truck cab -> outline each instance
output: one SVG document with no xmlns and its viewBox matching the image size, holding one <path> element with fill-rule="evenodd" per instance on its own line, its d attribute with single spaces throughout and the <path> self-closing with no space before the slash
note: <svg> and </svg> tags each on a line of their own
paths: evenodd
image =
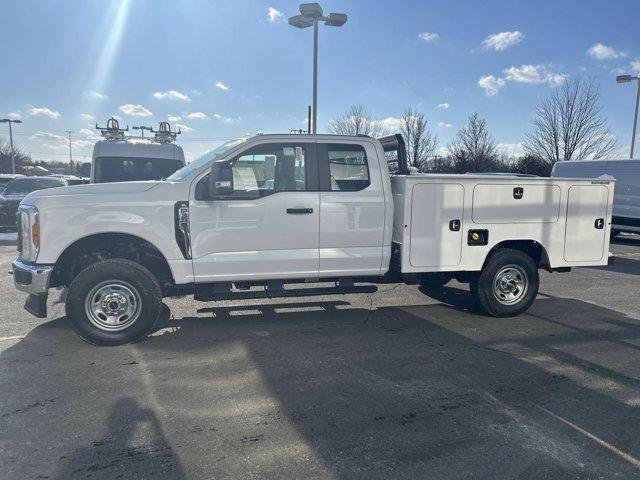
<svg viewBox="0 0 640 480">
<path fill-rule="evenodd" d="M 438 287 L 453 279 L 470 284 L 471 293 L 483 313 L 506 318 L 524 312 L 538 295 L 539 269 L 562 272 L 577 266 L 607 265 L 614 181 L 605 179 L 558 179 L 476 175 L 416 175 L 407 164 L 402 136 L 396 135 L 379 139 L 357 136 L 273 134 L 241 138 L 222 145 L 160 181 L 93 184 L 33 193 L 22 201 L 19 212 L 19 258 L 13 262 L 15 286 L 29 294 L 25 307 L 36 316 L 46 316 L 46 298 L 49 287 L 67 287 L 66 309 L 79 336 L 94 344 L 122 344 L 142 337 L 154 327 L 164 296 L 191 294 L 202 301 L 281 296 L 320 295 L 330 293 L 362 293 L 376 291 L 371 282 L 421 283 L 428 287 Z"/>
</svg>

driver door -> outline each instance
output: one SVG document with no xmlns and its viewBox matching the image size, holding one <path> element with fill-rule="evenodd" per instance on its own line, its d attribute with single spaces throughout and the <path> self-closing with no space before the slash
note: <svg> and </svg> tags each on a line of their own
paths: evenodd
<svg viewBox="0 0 640 480">
<path fill-rule="evenodd" d="M 193 200 L 190 209 L 190 224 L 194 278 L 196 283 L 208 282 L 298 278 L 313 279 L 318 278 L 319 262 L 319 207 L 318 174 L 315 144 L 307 142 L 291 143 L 273 142 L 253 146 L 231 159 L 234 187 L 233 193 L 217 200 Z M 205 177 L 200 182 L 207 182 L 209 178 Z"/>
</svg>

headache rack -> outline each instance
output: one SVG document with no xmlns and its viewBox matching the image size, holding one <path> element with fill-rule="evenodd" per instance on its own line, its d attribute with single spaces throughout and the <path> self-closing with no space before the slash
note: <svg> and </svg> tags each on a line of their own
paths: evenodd
<svg viewBox="0 0 640 480">
<path fill-rule="evenodd" d="M 409 175 L 410 173 L 406 152 L 406 148 L 404 140 L 401 134 L 396 134 L 389 136 L 378 138 L 382 146 L 386 156 L 390 174 Z"/>
</svg>

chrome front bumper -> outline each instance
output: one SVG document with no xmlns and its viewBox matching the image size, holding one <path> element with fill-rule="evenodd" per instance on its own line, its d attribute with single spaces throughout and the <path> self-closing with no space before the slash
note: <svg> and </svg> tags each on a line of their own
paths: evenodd
<svg viewBox="0 0 640 480">
<path fill-rule="evenodd" d="M 48 290 L 50 277 L 54 267 L 53 265 L 35 264 L 29 264 L 19 259 L 15 259 L 12 264 L 13 270 L 14 284 L 17 289 L 26 293 L 40 295 L 47 294 Z"/>
</svg>

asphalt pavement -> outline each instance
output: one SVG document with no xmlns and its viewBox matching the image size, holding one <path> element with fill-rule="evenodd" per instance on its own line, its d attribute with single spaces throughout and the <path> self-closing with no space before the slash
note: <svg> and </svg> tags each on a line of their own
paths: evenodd
<svg viewBox="0 0 640 480">
<path fill-rule="evenodd" d="M 217 479 L 222 478 L 379 479 L 489 479 L 640 479 L 640 236 L 625 236 L 611 245 L 617 261 L 612 267 L 575 269 L 569 273 L 541 274 L 541 294 L 528 313 L 512 319 L 494 319 L 477 314 L 464 285 L 453 282 L 440 291 L 422 291 L 416 286 L 381 285 L 375 294 L 234 302 L 202 303 L 189 298 L 167 299 L 164 317 L 157 331 L 139 344 L 103 349 L 86 344 L 73 333 L 56 292 L 50 296 L 48 320 L 37 320 L 22 309 L 23 299 L 6 273 L 15 254 L 11 238 L 0 240 L 0 479 Z"/>
</svg>

